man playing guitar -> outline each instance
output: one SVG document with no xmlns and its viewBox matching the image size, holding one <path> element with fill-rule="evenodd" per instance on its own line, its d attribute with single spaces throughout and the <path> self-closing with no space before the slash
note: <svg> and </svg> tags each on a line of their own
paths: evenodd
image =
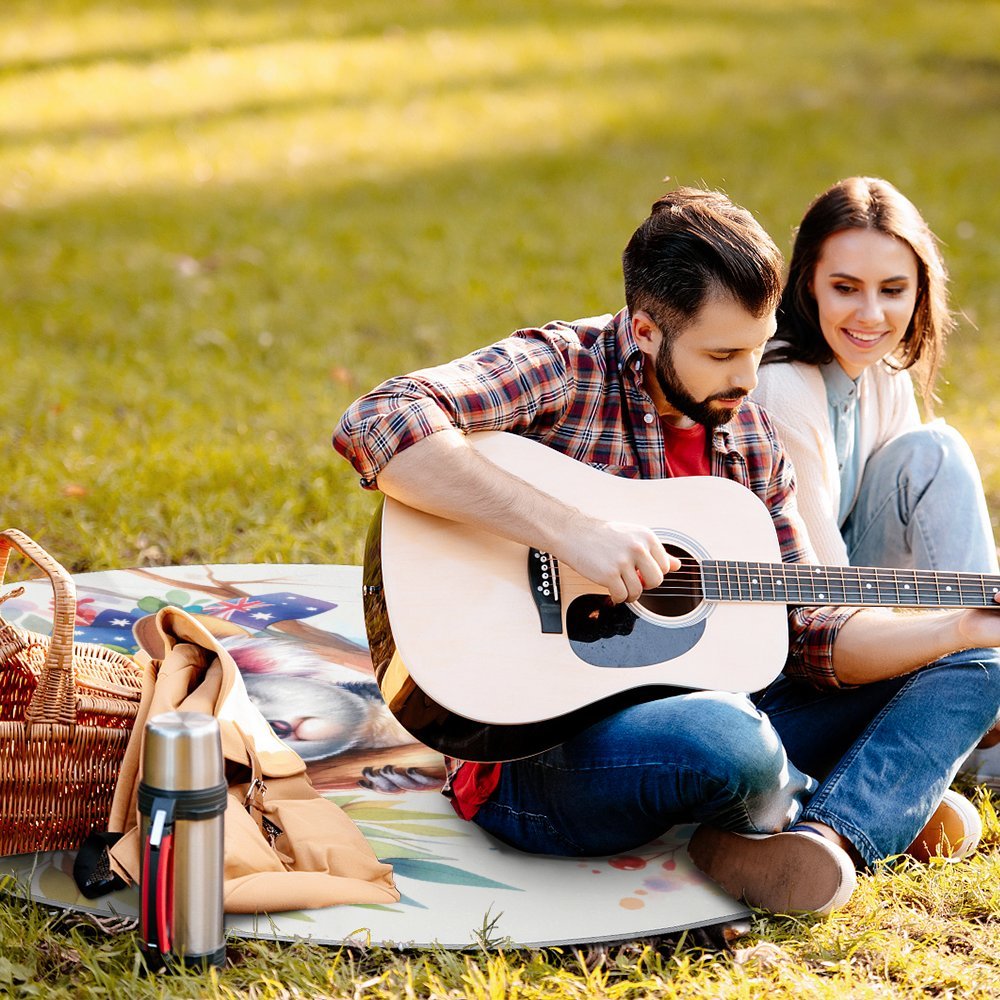
<svg viewBox="0 0 1000 1000">
<path fill-rule="evenodd" d="M 752 666 L 756 647 L 750 639 L 732 659 L 733 691 L 673 689 L 617 708 L 548 750 L 501 763 L 452 761 L 447 789 L 459 814 L 516 847 L 533 852 L 586 857 L 634 849 L 679 822 L 698 822 L 689 850 L 694 863 L 735 896 L 772 911 L 828 912 L 847 902 L 856 884 L 856 870 L 897 854 L 937 848 L 942 822 L 954 853 L 967 854 L 979 839 L 943 799 L 962 759 L 995 723 L 1000 696 L 1000 614 L 963 607 L 901 615 L 885 608 L 791 607 L 787 611 L 789 654 L 781 677 L 753 694 L 740 693 L 741 659 Z M 754 492 L 769 510 L 784 563 L 815 562 L 795 504 L 794 474 L 765 412 L 749 399 L 762 353 L 773 332 L 781 284 L 781 253 L 752 216 L 719 193 L 682 188 L 659 199 L 622 254 L 626 306 L 618 314 L 524 330 L 462 359 L 388 380 L 351 405 L 335 430 L 334 446 L 358 471 L 362 484 L 405 506 L 538 550 L 605 591 L 614 603 L 634 602 L 681 570 L 681 561 L 648 524 L 599 517 L 536 486 L 481 454 L 467 435 L 485 431 L 509 431 L 615 475 L 637 480 L 709 475 L 734 481 Z M 482 638 L 502 651 L 503 633 Z M 484 679 L 503 693 L 502 675 Z M 546 663 L 529 665 L 542 676 Z"/>
</svg>

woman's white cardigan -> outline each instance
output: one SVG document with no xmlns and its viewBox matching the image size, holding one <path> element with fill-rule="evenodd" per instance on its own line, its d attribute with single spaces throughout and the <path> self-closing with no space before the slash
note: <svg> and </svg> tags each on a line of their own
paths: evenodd
<svg viewBox="0 0 1000 1000">
<path fill-rule="evenodd" d="M 838 524 L 841 496 L 841 486 L 824 380 L 818 366 L 797 362 L 761 365 L 758 374 L 759 384 L 752 395 L 769 413 L 795 469 L 799 510 L 806 525 L 814 549 L 821 563 L 832 565 L 848 565 L 848 555 Z M 894 373 L 880 363 L 865 370 L 858 384 L 858 408 L 856 418 L 860 427 L 859 482 L 868 458 L 887 441 L 901 433 L 919 426 L 921 422 L 911 378 L 906 371 Z"/>
</svg>

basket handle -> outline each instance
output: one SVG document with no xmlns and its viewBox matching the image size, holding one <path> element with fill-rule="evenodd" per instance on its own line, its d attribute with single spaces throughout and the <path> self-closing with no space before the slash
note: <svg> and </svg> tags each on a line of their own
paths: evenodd
<svg viewBox="0 0 1000 1000">
<path fill-rule="evenodd" d="M 73 670 L 73 658 L 76 606 L 75 583 L 66 570 L 35 541 L 18 529 L 11 528 L 0 532 L 0 585 L 5 577 L 11 548 L 15 549 L 45 572 L 49 578 L 54 592 L 54 615 L 52 635 L 37 687 L 25 714 L 25 722 L 30 725 L 37 723 L 52 723 L 75 726 L 76 722 L 75 680 Z"/>
</svg>

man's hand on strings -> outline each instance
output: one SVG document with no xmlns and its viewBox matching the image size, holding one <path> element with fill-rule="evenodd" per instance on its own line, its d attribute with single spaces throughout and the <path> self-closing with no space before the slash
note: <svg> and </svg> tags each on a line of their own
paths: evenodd
<svg viewBox="0 0 1000 1000">
<path fill-rule="evenodd" d="M 667 552 L 653 531 L 646 526 L 621 522 L 604 522 L 580 515 L 567 526 L 565 547 L 553 553 L 583 576 L 606 589 L 615 603 L 637 600 L 644 590 L 658 587 L 663 581 L 664 575 L 680 568 L 680 560 Z"/>
</svg>

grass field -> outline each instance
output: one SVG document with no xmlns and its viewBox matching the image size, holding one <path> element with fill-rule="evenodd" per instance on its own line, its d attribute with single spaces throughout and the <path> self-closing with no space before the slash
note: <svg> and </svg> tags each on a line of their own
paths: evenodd
<svg viewBox="0 0 1000 1000">
<path fill-rule="evenodd" d="M 385 375 L 454 357 L 522 325 L 616 310 L 621 305 L 619 251 L 665 183 L 717 186 L 753 210 L 786 249 L 807 200 L 840 176 L 867 172 L 891 178 L 920 206 L 944 244 L 962 321 L 950 349 L 939 411 L 967 435 L 980 461 L 993 512 L 1000 512 L 1000 423 L 994 417 L 1000 374 L 994 338 L 1000 330 L 1000 203 L 993 194 L 1000 171 L 1000 3 L 994 0 L 921 0 L 873 5 L 861 0 L 587 0 L 505 1 L 135 0 L 131 3 L 5 0 L 0 16 L 0 327 L 7 374 L 0 400 L 3 443 L 0 520 L 31 533 L 74 572 L 127 565 L 202 562 L 357 562 L 372 500 L 329 446 L 329 433 L 347 402 Z M 626 949 L 582 966 L 572 955 L 354 955 L 243 944 L 213 990 L 219 996 L 758 996 L 1000 996 L 997 824 L 984 797 L 990 845 L 973 864 L 873 876 L 846 913 L 828 922 L 758 919 L 737 955 L 694 948 Z M 8 894 L 2 912 L 0 991 L 13 996 L 162 995 L 134 974 L 131 943 L 50 927 L 47 915 Z M 194 982 L 169 995 L 204 995 Z"/>
</svg>

